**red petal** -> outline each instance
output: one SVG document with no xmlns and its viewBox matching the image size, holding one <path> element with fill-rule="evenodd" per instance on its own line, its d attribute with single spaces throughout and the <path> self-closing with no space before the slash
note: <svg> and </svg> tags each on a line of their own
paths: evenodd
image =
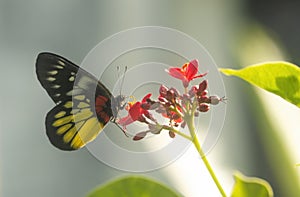
<svg viewBox="0 0 300 197">
<path fill-rule="evenodd" d="M 129 115 L 127 116 L 122 118 L 118 121 L 118 125 L 119 124 L 124 127 L 132 123 L 133 122 L 135 121 L 130 117 L 132 116 Z"/>
<path fill-rule="evenodd" d="M 166 71 L 172 76 L 179 79 L 183 80 L 185 77 L 185 73 L 183 72 L 182 71 L 180 68 L 174 67 L 170 67 L 172 68 L 168 68 L 170 69 Z"/>
<path fill-rule="evenodd" d="M 207 75 L 208 72 L 198 75 L 194 76 L 193 79 L 202 77 L 206 75 Z"/>
<path fill-rule="evenodd" d="M 137 102 L 129 109 L 129 113 L 131 117 L 134 121 L 138 120 L 139 116 L 141 116 L 141 105 L 140 107 L 141 103 L 139 102 Z"/>
<path fill-rule="evenodd" d="M 195 60 L 193 60 L 190 62 L 189 63 L 187 67 L 186 73 L 186 77 L 189 81 L 192 80 L 197 73 L 198 71 L 198 62 L 195 58 Z"/>
<path fill-rule="evenodd" d="M 142 103 L 145 103 L 147 100 L 148 99 L 150 98 L 152 94 L 151 93 L 147 94 L 142 100 Z"/>
</svg>

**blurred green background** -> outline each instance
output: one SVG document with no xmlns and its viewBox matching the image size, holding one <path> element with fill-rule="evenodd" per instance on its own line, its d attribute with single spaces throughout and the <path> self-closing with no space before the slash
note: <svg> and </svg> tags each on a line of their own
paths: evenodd
<svg viewBox="0 0 300 197">
<path fill-rule="evenodd" d="M 289 60 L 299 65 L 300 31 L 299 23 L 300 15 L 300 3 L 296 1 L 245 0 L 181 1 L 130 1 L 115 1 L 104 0 L 100 1 L 58 0 L 47 1 L 29 0 L 0 0 L 0 92 L 0 196 L 10 197 L 21 196 L 75 196 L 83 196 L 98 185 L 112 179 L 129 173 L 122 172 L 111 168 L 99 162 L 85 149 L 70 153 L 60 151 L 51 146 L 45 134 L 44 121 L 46 112 L 54 105 L 37 80 L 34 69 L 35 59 L 39 52 L 50 51 L 61 55 L 79 64 L 90 50 L 102 40 L 113 34 L 126 29 L 140 26 L 151 25 L 170 27 L 190 35 L 206 47 L 219 67 L 230 67 L 234 68 L 269 60 Z M 300 139 L 299 132 L 299 109 L 269 94 L 265 94 L 236 78 L 224 77 L 228 97 L 226 122 L 222 134 L 215 148 L 209 153 L 208 157 L 226 191 L 230 192 L 233 183 L 232 174 L 236 169 L 249 176 L 262 177 L 271 183 L 276 197 L 299 197 L 299 171 L 294 165 L 300 162 L 300 152 L 297 143 Z M 189 150 L 184 156 L 167 167 L 144 174 L 163 182 L 186 196 L 219 196 L 218 192 L 202 163 L 193 150 Z"/>
</svg>

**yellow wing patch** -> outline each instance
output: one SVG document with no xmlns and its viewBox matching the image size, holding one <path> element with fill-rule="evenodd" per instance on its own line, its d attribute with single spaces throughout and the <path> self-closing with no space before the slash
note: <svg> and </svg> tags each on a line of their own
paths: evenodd
<svg viewBox="0 0 300 197">
<path fill-rule="evenodd" d="M 73 106 L 73 102 L 71 101 L 67 101 L 64 106 L 66 108 L 72 108 Z"/>
<path fill-rule="evenodd" d="M 80 102 L 78 105 L 78 108 L 85 108 L 89 107 L 89 104 L 84 102 Z"/>
<path fill-rule="evenodd" d="M 64 125 L 58 128 L 57 130 L 57 134 L 60 135 L 64 133 L 69 130 L 72 126 L 72 124 L 70 123 L 65 125 Z"/>
<path fill-rule="evenodd" d="M 65 111 L 61 111 L 57 113 L 54 117 L 56 118 L 60 118 L 64 116 L 65 116 L 66 112 Z"/>
<path fill-rule="evenodd" d="M 85 99 L 85 95 L 78 95 L 73 97 L 75 98 L 73 99 L 80 100 L 81 101 Z"/>
<path fill-rule="evenodd" d="M 68 123 L 73 119 L 73 115 L 68 115 L 70 116 L 66 116 L 56 120 L 52 125 L 55 127 L 60 127 L 58 126 L 64 125 Z"/>
<path fill-rule="evenodd" d="M 99 122 L 97 118 L 95 117 L 91 117 L 93 118 L 88 119 L 85 123 L 80 129 L 78 132 L 78 134 L 80 137 L 84 142 L 93 140 L 98 134 L 101 129 L 103 128 L 103 124 Z M 90 131 L 91 132 L 86 132 L 86 131 Z"/>
<path fill-rule="evenodd" d="M 100 123 L 95 113 L 90 107 L 90 103 L 83 101 L 84 97 L 80 95 L 76 98 L 77 102 L 66 101 L 56 106 L 53 110 L 48 113 L 47 118 L 47 134 L 52 144 L 59 148 L 63 150 L 75 150 L 80 148 L 84 146 L 89 142 L 95 139 L 101 131 L 106 123 Z"/>
</svg>

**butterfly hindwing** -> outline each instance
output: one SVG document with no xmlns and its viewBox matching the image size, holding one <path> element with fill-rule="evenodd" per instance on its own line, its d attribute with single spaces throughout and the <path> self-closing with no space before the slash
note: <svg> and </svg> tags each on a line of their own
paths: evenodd
<svg viewBox="0 0 300 197">
<path fill-rule="evenodd" d="M 81 101 L 79 102 L 73 99 L 73 101 L 68 101 L 62 102 L 49 111 L 46 117 L 46 131 L 49 138 L 52 144 L 58 148 L 64 150 L 74 150 L 78 149 L 82 147 L 87 143 L 93 140 L 99 133 L 103 128 L 106 122 L 99 122 L 95 113 L 91 110 L 90 103 Z"/>
<path fill-rule="evenodd" d="M 108 89 L 93 76 L 73 63 L 60 56 L 50 53 L 42 53 L 38 55 L 36 66 L 36 70 L 39 81 L 45 89 L 56 105 L 53 109 L 49 111 L 46 117 L 46 132 L 52 144 L 56 147 L 63 150 L 75 150 L 80 148 L 95 138 L 112 117 L 111 101 L 112 96 Z"/>
</svg>

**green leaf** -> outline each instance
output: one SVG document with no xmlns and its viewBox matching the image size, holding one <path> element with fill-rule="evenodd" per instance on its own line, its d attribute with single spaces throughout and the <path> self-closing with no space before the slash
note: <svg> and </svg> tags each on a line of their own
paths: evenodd
<svg viewBox="0 0 300 197">
<path fill-rule="evenodd" d="M 228 69 L 220 69 L 221 72 L 227 75 L 232 75 L 241 78 L 250 83 L 266 90 L 273 93 L 278 95 L 289 102 L 299 107 L 300 107 L 300 68 L 293 64 L 286 62 L 266 62 L 268 63 L 263 63 L 246 67 L 246 68 L 238 70 Z"/>
<path fill-rule="evenodd" d="M 236 172 L 234 176 L 235 180 L 235 184 L 232 192 L 231 197 L 273 197 L 273 192 L 271 187 L 269 184 L 269 183 L 262 179 L 254 177 L 247 177 L 245 176 L 239 172 Z"/>
<path fill-rule="evenodd" d="M 87 197 L 121 197 L 119 196 L 126 197 L 155 197 L 159 196 L 170 197 L 177 197 L 182 196 L 182 195 L 155 181 L 141 177 L 133 176 L 129 176 L 131 177 L 124 177 L 111 182 L 103 186 L 101 186 L 97 188 L 89 194 L 88 193 Z"/>
</svg>

